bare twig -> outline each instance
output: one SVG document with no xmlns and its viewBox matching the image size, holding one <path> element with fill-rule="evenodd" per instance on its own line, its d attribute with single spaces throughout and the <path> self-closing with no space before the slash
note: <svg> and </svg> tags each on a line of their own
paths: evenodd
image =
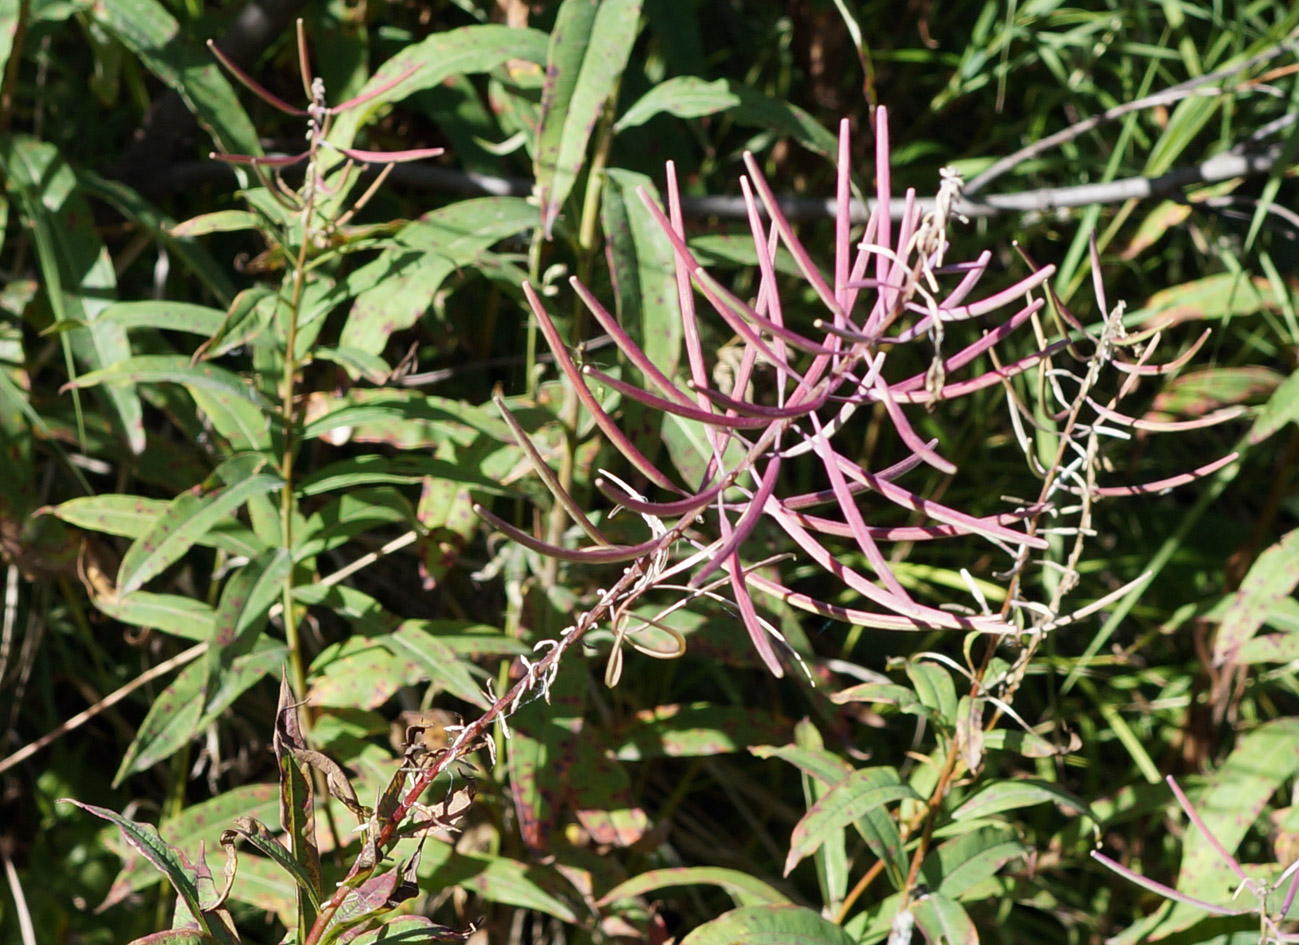
<svg viewBox="0 0 1299 945">
<path fill-rule="evenodd" d="M 967 217 L 989 218 L 1011 213 L 1028 214 L 1099 204 L 1118 203 L 1134 199 L 1178 197 L 1189 186 L 1270 173 L 1280 156 L 1280 147 L 1273 147 L 1240 154 L 1234 149 L 1196 164 L 1175 168 L 1158 177 L 1137 176 L 1104 183 L 1042 188 L 1013 193 L 989 195 L 978 200 L 966 198 L 954 203 L 953 210 Z M 389 180 L 392 184 L 423 190 L 494 196 L 528 196 L 534 187 L 531 180 L 456 171 L 415 162 L 396 166 Z M 748 218 L 744 198 L 739 196 L 682 196 L 682 210 L 687 216 L 732 219 Z M 166 190 L 181 190 L 207 178 L 231 172 L 217 161 L 177 163 L 159 174 L 155 187 Z M 786 196 L 777 197 L 778 205 L 788 220 L 798 222 L 835 217 L 835 200 Z M 876 201 L 852 201 L 850 221 L 857 226 L 866 223 Z M 889 200 L 889 217 L 899 219 L 907 212 L 908 202 L 904 197 Z M 923 214 L 934 210 L 934 198 L 915 198 L 909 205 Z"/>
</svg>

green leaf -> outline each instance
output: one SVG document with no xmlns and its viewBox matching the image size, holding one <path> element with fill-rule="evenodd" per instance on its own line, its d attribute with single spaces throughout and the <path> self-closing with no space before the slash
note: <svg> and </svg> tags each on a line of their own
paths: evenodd
<svg viewBox="0 0 1299 945">
<path fill-rule="evenodd" d="M 1240 649 L 1258 630 L 1278 606 L 1291 595 L 1299 581 L 1299 528 L 1287 533 L 1281 541 L 1265 550 L 1251 566 L 1223 617 L 1215 638 L 1212 665 L 1219 666 L 1236 662 Z"/>
<path fill-rule="evenodd" d="M 186 862 L 182 854 L 163 839 L 156 828 L 149 824 L 131 820 L 110 810 L 71 799 L 62 799 L 117 825 L 128 843 L 137 850 L 166 877 L 190 913 L 200 924 L 202 931 L 218 942 L 231 942 L 231 937 L 220 920 L 211 921 L 201 902 L 199 880 L 195 867 Z"/>
<path fill-rule="evenodd" d="M 235 836 L 248 843 L 282 869 L 294 882 L 295 886 L 305 891 L 317 911 L 321 905 L 319 891 L 315 886 L 316 878 L 306 872 L 279 840 L 259 819 L 242 812 L 232 829 L 225 833 Z"/>
<path fill-rule="evenodd" d="M 770 904 L 744 907 L 727 912 L 720 917 L 696 928 L 681 940 L 681 945 L 790 945 L 854 945 L 854 940 L 841 928 L 808 908 L 789 904 Z"/>
<path fill-rule="evenodd" d="M 583 663 L 564 661 L 550 685 L 550 698 L 545 700 L 537 699 L 520 706 L 510 719 L 512 735 L 507 746 L 508 768 L 519 832 L 529 850 L 540 852 L 551 847 L 550 834 L 557 821 L 572 782 L 577 742 L 584 737 L 582 717 L 586 699 L 587 671 Z"/>
<path fill-rule="evenodd" d="M 188 391 L 198 409 L 220 437 L 224 438 L 226 446 L 231 453 L 246 451 L 264 451 L 270 446 L 270 416 L 244 397 L 230 391 L 217 390 L 190 385 Z"/>
<path fill-rule="evenodd" d="M 750 232 L 747 228 L 733 234 L 716 232 L 689 237 L 688 244 L 695 257 L 708 268 L 727 268 L 756 269 L 759 265 L 759 258 Z M 785 247 L 780 245 L 772 258 L 774 269 L 780 274 L 802 279 L 802 272 L 798 263 Z"/>
<path fill-rule="evenodd" d="M 246 653 L 255 645 L 271 606 L 282 592 L 284 583 L 293 565 L 292 555 L 283 547 L 267 552 L 237 570 L 223 587 L 210 642 L 205 659 L 207 676 L 204 685 L 205 703 L 210 703 L 220 690 L 221 680 L 237 657 Z"/>
<path fill-rule="evenodd" d="M 511 656 L 531 653 L 532 649 L 523 642 L 505 634 L 501 629 L 472 621 L 452 620 L 433 620 L 413 619 L 402 622 L 402 628 L 417 627 L 436 637 L 460 659 L 473 661 L 485 656 Z"/>
<path fill-rule="evenodd" d="M 306 604 L 326 607 L 336 615 L 352 622 L 359 637 L 354 638 L 357 645 L 370 646 L 374 641 L 367 638 L 384 636 L 394 629 L 399 620 L 371 596 L 349 586 L 338 584 L 328 585 L 315 583 L 298 585 L 294 589 L 294 599 Z M 321 664 L 337 655 L 337 647 L 329 647 L 317 657 L 316 663 Z M 351 645 L 351 641 L 344 641 L 343 646 Z"/>
<path fill-rule="evenodd" d="M 382 637 L 375 640 L 354 636 L 339 646 L 326 649 L 313 663 L 309 695 L 313 705 L 371 709 L 383 705 L 403 686 L 418 684 L 426 679 L 426 673 L 412 658 L 396 654 L 381 643 Z"/>
<path fill-rule="evenodd" d="M 340 346 L 375 355 L 382 351 L 392 333 L 411 327 L 430 309 L 435 295 L 450 276 L 463 270 L 473 270 L 482 254 L 501 240 L 532 229 L 537 225 L 537 208 L 519 197 L 487 197 L 463 200 L 427 214 L 400 229 L 384 252 L 349 276 L 349 284 L 370 286 L 357 294 L 340 337 Z"/>
<path fill-rule="evenodd" d="M 759 746 L 749 749 L 753 755 L 760 758 L 778 757 L 797 767 L 805 773 L 815 777 L 825 785 L 835 784 L 854 771 L 851 765 L 831 752 L 802 745 L 787 744 L 779 746 Z"/>
<path fill-rule="evenodd" d="M 200 601 L 177 595 L 136 591 L 128 595 L 112 597 L 101 594 L 92 596 L 92 602 L 101 612 L 120 621 L 131 625 L 156 629 L 186 639 L 200 641 L 210 638 L 215 613 L 212 608 Z"/>
<path fill-rule="evenodd" d="M 241 398 L 269 412 L 274 408 L 254 389 L 233 372 L 207 363 L 191 365 L 189 358 L 181 355 L 143 355 L 125 359 L 109 367 L 89 373 L 69 383 L 68 387 L 83 388 L 102 384 L 114 386 L 164 382 L 177 383 L 189 388 L 201 388 Z"/>
<path fill-rule="evenodd" d="M 670 240 L 645 207 L 637 191 L 643 188 L 656 203 L 660 197 L 648 176 L 612 167 L 605 171 L 605 187 L 601 206 L 602 220 L 607 242 L 607 256 L 617 304 L 616 312 L 619 324 L 643 350 L 653 364 L 669 377 L 674 375 L 679 356 L 683 330 L 679 312 L 675 271 L 675 256 Z"/>
<path fill-rule="evenodd" d="M 268 859 L 257 857 L 243 857 L 240 862 L 237 881 L 231 895 L 231 899 L 252 906 L 261 916 L 276 916 L 285 927 L 295 928 L 299 920 L 295 905 L 300 887 L 285 875 L 279 867 Z"/>
<path fill-rule="evenodd" d="M 615 753 L 618 760 L 633 761 L 656 757 L 693 757 L 740 751 L 757 745 L 784 744 L 790 740 L 791 726 L 788 720 L 774 713 L 737 706 L 722 706 L 709 703 L 697 703 L 688 705 L 665 705 L 635 713 L 635 720 L 624 732 Z"/>
<path fill-rule="evenodd" d="M 832 786 L 807 812 L 794 828 L 784 869 L 786 877 L 802 859 L 813 853 L 836 832 L 889 803 L 900 800 L 919 798 L 910 786 L 901 782 L 896 771 L 892 768 L 876 767 L 853 772 Z"/>
<path fill-rule="evenodd" d="M 99 323 L 99 317 L 116 295 L 116 275 L 108 252 L 93 230 L 93 216 L 70 167 L 53 146 L 21 137 L 0 139 L 0 169 L 7 178 L 8 189 L 16 195 L 29 219 L 45 289 L 57 325 L 75 324 L 80 327 L 68 333 L 64 342 L 70 382 L 74 381 L 71 356 L 92 369 L 103 369 L 129 358 L 130 350 L 125 330 L 119 326 Z M 145 442 L 141 404 L 135 391 L 114 389 L 103 392 L 112 416 L 134 454 L 142 453 Z"/>
<path fill-rule="evenodd" d="M 1255 419 L 1255 422 L 1248 435 L 1248 441 L 1252 446 L 1261 443 L 1290 422 L 1299 424 L 1299 370 L 1293 372 L 1272 394 Z"/>
<path fill-rule="evenodd" d="M 219 329 L 226 316 L 225 311 L 197 304 L 173 301 L 143 300 L 115 303 L 104 309 L 99 316 L 98 322 L 126 328 L 147 327 L 159 329 L 179 331 L 210 337 Z"/>
<path fill-rule="evenodd" d="M 931 888 L 954 900 L 965 897 L 981 898 L 982 894 L 976 887 L 985 880 L 993 876 L 1009 861 L 1025 854 L 1026 848 L 1013 831 L 1003 827 L 984 827 L 944 842 L 925 859 L 922 871 Z"/>
<path fill-rule="evenodd" d="M 978 945 L 979 939 L 976 927 L 961 905 L 943 894 L 932 893 L 914 902 L 910 911 L 927 942 L 942 942 L 946 945 Z"/>
<path fill-rule="evenodd" d="M 422 881 L 421 888 L 445 888 L 454 884 L 476 893 L 488 901 L 538 911 L 574 925 L 580 921 L 575 908 L 583 899 L 567 880 L 554 868 L 538 863 L 525 863 L 504 857 L 478 854 L 458 854 L 445 842 L 431 840 L 425 846 L 418 873 Z"/>
<path fill-rule="evenodd" d="M 169 227 L 169 232 L 176 237 L 193 237 L 215 233 L 227 232 L 256 231 L 262 220 L 257 214 L 247 210 L 230 209 L 200 214 Z"/>
<path fill-rule="evenodd" d="M 615 92 L 639 28 L 641 0 L 563 0 L 551 33 L 541 105 L 541 116 L 534 153 L 534 173 L 545 233 L 549 239 L 553 223 L 584 165 L 588 142 L 606 103 Z"/>
<path fill-rule="evenodd" d="M 359 93 L 358 97 L 383 86 L 414 68 L 415 72 L 396 86 L 337 116 L 332 125 L 328 140 L 335 146 L 352 147 L 357 131 L 380 109 L 420 90 L 440 85 L 447 77 L 472 73 L 488 72 L 512 60 L 540 63 L 546 62 L 547 35 L 537 30 L 512 28 L 496 24 L 470 26 L 432 34 L 420 42 L 407 45 L 396 55 L 384 63 Z"/>
<path fill-rule="evenodd" d="M 595 844 L 629 847 L 641 840 L 649 830 L 650 822 L 645 810 L 637 803 L 632 790 L 632 782 L 624 766 L 610 757 L 602 738 L 588 727 L 572 745 L 573 761 L 567 775 L 571 803 L 574 813 Z"/>
<path fill-rule="evenodd" d="M 983 818 L 1007 810 L 1017 809 L 1049 801 L 1056 803 L 1069 813 L 1086 816 L 1096 823 L 1097 819 L 1086 804 L 1064 788 L 1049 782 L 1032 779 L 1000 781 L 990 784 L 965 801 L 952 815 L 954 820 L 966 820 Z"/>
<path fill-rule="evenodd" d="M 21 0 L 0 0 L 0 74 L 4 74 L 10 57 L 12 53 L 20 19 L 20 6 Z"/>
<path fill-rule="evenodd" d="M 165 501 L 129 495 L 106 494 L 73 499 L 45 510 L 66 522 L 90 530 L 132 538 L 139 538 L 150 532 L 161 517 L 166 514 L 171 504 Z M 232 520 L 197 538 L 195 543 L 205 546 L 216 547 L 235 555 L 254 556 L 265 550 L 265 546 L 247 529 Z"/>
<path fill-rule="evenodd" d="M 277 666 L 287 652 L 285 646 L 263 641 L 254 652 L 236 660 L 223 676 L 216 691 L 208 694 L 206 713 L 204 709 L 203 691 L 206 680 L 206 665 L 201 661 L 190 665 L 155 699 L 126 753 L 113 780 L 114 788 L 128 775 L 144 770 L 169 757 L 195 737 L 203 727 L 233 703 L 236 698 Z"/>
<path fill-rule="evenodd" d="M 499 494 L 503 490 L 498 482 L 454 463 L 425 456 L 404 454 L 393 456 L 372 454 L 354 457 L 329 464 L 303 477 L 300 484 L 300 492 L 304 497 L 379 483 L 402 484 L 421 482 L 427 476 L 445 482 L 457 482 L 473 485 L 483 490 Z"/>
<path fill-rule="evenodd" d="M 139 588 L 178 560 L 202 536 L 206 534 L 219 522 L 239 509 L 253 496 L 263 494 L 282 487 L 282 480 L 273 473 L 246 473 L 240 478 L 235 478 L 226 485 L 199 492 L 187 491 L 168 504 L 166 511 L 155 520 L 148 531 L 136 539 L 123 558 L 117 580 L 119 594 L 126 595 Z M 229 466 L 237 460 L 230 460 L 222 466 Z"/>
<path fill-rule="evenodd" d="M 845 830 L 829 833 L 813 855 L 814 864 L 821 893 L 821 901 L 826 910 L 839 911 L 846 895 L 849 870 L 847 847 L 847 836 Z M 810 720 L 804 719 L 795 724 L 795 740 L 798 745 L 814 750 L 824 750 L 824 743 L 820 732 Z M 812 775 L 806 774 L 801 777 L 805 804 L 810 807 L 823 798 L 831 787 Z"/>
<path fill-rule="evenodd" d="M 1184 322 L 1226 319 L 1276 310 L 1281 303 L 1267 279 L 1261 276 L 1250 279 L 1238 273 L 1227 272 L 1211 275 L 1156 292 L 1147 301 L 1145 306 L 1125 317 L 1125 324 L 1139 326 L 1145 329 L 1164 328 Z"/>
<path fill-rule="evenodd" d="M 221 326 L 202 347 L 202 358 L 208 360 L 219 357 L 239 347 L 260 342 L 276 343 L 274 334 L 267 335 L 280 300 L 277 290 L 269 285 L 260 283 L 237 293 L 231 302 Z"/>
<path fill-rule="evenodd" d="M 899 684 L 867 682 L 858 684 L 831 695 L 831 700 L 838 704 L 857 702 L 876 704 L 894 705 L 906 710 L 920 707 L 920 701 L 915 691 Z"/>
<path fill-rule="evenodd" d="M 86 194 L 104 201 L 117 209 L 125 218 L 134 222 L 150 233 L 197 277 L 200 285 L 224 305 L 229 303 L 236 293 L 230 278 L 228 264 L 219 261 L 200 243 L 193 239 L 172 237 L 167 229 L 174 221 L 159 212 L 155 206 L 142 198 L 137 192 L 123 184 L 100 176 L 83 168 L 77 171 L 78 181 Z"/>
<path fill-rule="evenodd" d="M 385 360 L 377 355 L 349 346 L 340 346 L 335 348 L 316 346 L 311 353 L 313 358 L 332 362 L 342 367 L 353 381 L 366 380 L 375 384 L 384 384 L 392 374 L 392 368 Z"/>
<path fill-rule="evenodd" d="M 503 442 L 511 442 L 508 426 L 481 408 L 450 399 L 430 396 L 414 391 L 352 389 L 347 393 L 322 402 L 327 409 L 306 423 L 302 439 L 323 438 L 336 445 L 346 441 L 384 443 L 402 449 L 445 445 L 456 441 L 471 442 L 480 432 Z"/>
<path fill-rule="evenodd" d="M 942 667 L 928 661 L 912 660 L 907 663 L 906 671 L 914 686 L 916 695 L 924 706 L 932 710 L 939 721 L 950 729 L 955 727 L 957 714 L 958 700 L 955 685 L 949 672 Z"/>
<path fill-rule="evenodd" d="M 163 5 L 155 0 L 103 0 L 88 8 L 90 14 L 143 62 L 152 73 L 180 95 L 201 126 L 207 129 L 220 149 L 228 153 L 261 154 L 256 131 L 230 85 L 207 50 L 188 46 L 181 35 L 179 24 Z"/>
<path fill-rule="evenodd" d="M 424 671 L 428 679 L 458 698 L 485 710 L 491 703 L 466 667 L 466 663 L 458 659 L 454 651 L 435 636 L 418 626 L 406 623 L 402 625 L 397 631 L 379 640 L 394 653 L 408 658 Z"/>
<path fill-rule="evenodd" d="M 890 881 L 899 888 L 903 883 L 907 866 L 904 847 L 896 824 L 890 814 L 884 808 L 877 808 L 856 821 L 855 826 L 876 857 L 883 861 Z M 750 750 L 757 757 L 778 757 L 792 764 L 827 787 L 837 784 L 856 771 L 848 763 L 831 752 L 803 745 L 787 745 L 778 747 L 761 747 Z"/>
<path fill-rule="evenodd" d="M 1273 795 L 1299 771 L 1299 718 L 1282 718 L 1264 723 L 1240 737 L 1229 755 L 1201 791 L 1188 790 L 1188 796 L 1211 834 L 1229 855 L 1234 855 Z M 1198 828 L 1188 824 L 1183 836 L 1181 864 L 1176 886 L 1179 892 L 1208 902 L 1226 903 L 1239 882 L 1218 851 Z M 1149 937 L 1151 941 L 1188 927 L 1204 916 L 1198 908 L 1185 903 L 1177 903 Z"/>
<path fill-rule="evenodd" d="M 262 819 L 273 816 L 278 807 L 275 787 L 268 784 L 251 784 L 232 788 L 217 796 L 185 808 L 178 814 L 161 822 L 158 831 L 163 840 L 182 851 L 190 851 L 196 856 L 201 844 L 207 848 L 210 858 L 220 855 L 218 844 L 221 831 L 238 816 L 247 816 Z M 99 912 L 164 879 L 147 862 L 137 858 L 127 859 L 104 900 L 98 907 Z M 239 873 L 242 880 L 243 871 L 241 866 Z"/>
<path fill-rule="evenodd" d="M 468 934 L 435 923 L 426 917 L 415 915 L 400 915 L 386 922 L 378 928 L 364 933 L 349 941 L 351 945 L 426 945 L 433 942 L 462 941 Z"/>
<path fill-rule="evenodd" d="M 730 895 L 737 906 L 789 903 L 788 898 L 778 890 L 748 873 L 738 870 L 719 867 L 670 867 L 651 870 L 618 884 L 602 896 L 597 904 L 601 906 L 664 889 L 695 885 L 717 886 Z"/>
<path fill-rule="evenodd" d="M 770 97 L 759 91 L 724 78 L 709 82 L 694 76 L 677 76 L 659 83 L 628 109 L 615 125 L 616 132 L 643 124 L 658 114 L 667 113 L 682 118 L 694 118 L 724 112 L 738 124 L 788 135 L 813 152 L 829 157 L 835 153 L 836 139 L 823 125 L 798 106 Z"/>
<path fill-rule="evenodd" d="M 132 941 L 129 945 L 209 945 L 220 940 L 205 932 L 192 929 L 171 929 L 148 934 Z"/>
</svg>

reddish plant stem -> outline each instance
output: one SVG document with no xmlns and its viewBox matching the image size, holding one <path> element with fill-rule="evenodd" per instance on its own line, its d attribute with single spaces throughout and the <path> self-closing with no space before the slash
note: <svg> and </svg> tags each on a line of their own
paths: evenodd
<svg viewBox="0 0 1299 945">
<path fill-rule="evenodd" d="M 508 716 L 514 704 L 545 679 L 547 672 L 562 658 L 563 654 L 604 618 L 620 597 L 631 589 L 644 571 L 639 560 L 624 571 L 623 575 L 592 609 L 581 617 L 572 629 L 561 635 L 555 646 L 501 697 L 496 700 L 478 719 L 466 726 L 454 743 L 429 764 L 421 768 L 413 786 L 406 793 L 391 818 L 383 826 L 374 843 L 382 855 L 395 842 L 398 829 L 416 803 L 441 772 L 476 748 L 491 723 L 499 716 Z M 328 902 L 323 905 L 303 945 L 316 945 L 352 887 L 349 881 L 358 873 L 362 863 L 359 858 Z M 674 528 L 664 539 L 675 540 L 679 535 Z"/>
</svg>

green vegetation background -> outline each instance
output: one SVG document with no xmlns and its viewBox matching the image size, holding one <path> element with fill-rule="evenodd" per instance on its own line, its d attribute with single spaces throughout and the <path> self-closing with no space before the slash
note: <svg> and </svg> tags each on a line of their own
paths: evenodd
<svg viewBox="0 0 1299 945">
<path fill-rule="evenodd" d="M 440 177 L 403 164 L 336 240 L 307 278 L 294 401 L 301 412 L 293 509 L 279 506 L 281 434 L 245 430 L 240 376 L 269 403 L 282 395 L 283 323 L 268 304 L 291 266 L 292 215 L 241 200 L 237 178 L 209 150 L 300 151 L 304 125 L 224 80 L 202 44 L 231 30 L 246 5 L 173 0 L 0 0 L 0 154 L 6 183 L 0 209 L 0 630 L 0 761 L 74 719 L 76 727 L 0 774 L 0 843 L 10 895 L 0 898 L 0 941 L 22 942 L 27 914 L 38 942 L 118 943 L 169 925 L 172 896 L 145 868 L 123 866 L 117 830 L 56 799 L 69 797 L 155 823 L 191 857 L 237 815 L 276 821 L 269 743 L 280 665 L 293 662 L 316 708 L 314 736 L 371 790 L 401 761 L 389 731 L 399 712 L 435 705 L 471 715 L 487 682 L 501 692 L 515 657 L 562 626 L 602 576 L 503 547 L 468 510 L 470 494 L 530 529 L 529 498 L 546 503 L 489 403 L 497 385 L 556 456 L 569 443 L 580 485 L 606 455 L 586 428 L 560 435 L 562 389 L 541 361 L 519 286 L 530 274 L 558 287 L 574 272 L 612 306 L 611 241 L 639 183 L 661 188 L 671 159 L 689 197 L 737 195 L 742 151 L 752 150 L 778 193 L 829 199 L 835 179 L 826 144 L 841 117 L 853 124 L 856 183 L 870 189 L 872 107 L 890 107 L 894 185 L 932 196 L 945 164 L 973 178 L 995 160 L 1105 110 L 1278 47 L 1299 17 L 1276 3 L 881 2 L 644 0 L 611 105 L 601 115 L 549 241 L 522 196 L 482 196 L 472 182 L 532 187 L 538 100 L 558 5 L 479 2 L 267 4 L 281 21 L 247 71 L 288 103 L 303 105 L 291 16 L 300 15 L 330 101 L 345 101 L 393 56 L 425 56 L 439 78 L 358 120 L 356 145 L 377 151 L 445 147 Z M 1258 941 L 1257 918 L 1206 918 L 1124 882 L 1088 858 L 1095 845 L 1151 879 L 1223 903 L 1231 891 L 1161 779 L 1171 774 L 1227 828 L 1219 839 L 1267 879 L 1299 852 L 1291 796 L 1299 769 L 1299 602 L 1296 277 L 1294 50 L 1289 48 L 1202 94 L 1138 110 L 1022 160 L 988 189 L 1002 194 L 1161 175 L 1233 149 L 1278 149 L 1270 173 L 1207 184 L 1191 181 L 1179 196 L 983 217 L 952 229 L 955 258 L 991 249 L 997 270 L 1023 275 L 1013 242 L 1039 264 L 1057 264 L 1056 291 L 1085 324 L 1098 321 L 1085 245 L 1096 234 L 1108 300 L 1125 300 L 1134 328 L 1164 318 L 1174 353 L 1214 329 L 1192 364 L 1141 401 L 1150 418 L 1190 418 L 1230 404 L 1250 408 L 1234 426 L 1133 439 L 1107 455 L 1117 482 L 1156 480 L 1241 448 L 1239 463 L 1169 495 L 1104 503 L 1079 571 L 1079 607 L 1152 570 L 1143 591 L 1053 634 L 1031 663 L 1013 707 L 1035 734 L 1063 750 L 1043 755 L 990 743 L 986 764 L 946 798 L 940 835 L 968 881 L 946 887 L 983 942 L 1095 942 L 1119 934 L 1182 942 Z M 520 739 L 575 752 L 580 792 L 517 763 L 482 773 L 476 812 L 458 845 L 426 858 L 417 907 L 458 929 L 482 918 L 486 941 L 651 941 L 657 929 L 680 937 L 738 905 L 789 900 L 839 922 L 852 942 L 888 935 L 889 876 L 855 887 L 875 862 L 868 843 L 842 820 L 789 872 L 790 833 L 826 786 L 779 754 L 818 748 L 845 771 L 868 764 L 923 769 L 947 735 L 896 706 L 834 706 L 795 673 L 772 680 L 725 615 L 703 609 L 683 620 L 687 655 L 667 662 L 629 653 L 618 687 L 602 687 L 609 640 L 563 667 L 554 704 L 530 704 L 514 721 Z M 1036 492 L 995 391 L 932 421 L 962 476 L 926 484 L 972 512 Z M 906 660 L 924 651 L 962 662 L 960 637 L 894 634 L 778 615 L 827 684 L 888 676 L 909 691 L 948 686 Z M 250 866 L 235 916 L 248 941 L 279 941 L 292 897 L 274 871 Z M 919 550 L 898 571 L 933 600 L 964 595 L 961 567 L 995 587 L 988 558 Z M 240 490 L 240 504 L 214 510 L 170 555 L 141 551 L 140 540 L 179 499 Z M 690 237 L 744 294 L 744 220 L 702 211 L 686 221 Z M 232 646 L 157 675 L 83 724 L 76 714 L 220 632 Z M 538 32 L 505 55 L 447 32 L 511 17 Z M 664 873 L 609 903 L 600 896 L 649 870 L 710 867 L 679 887 Z M 1254 646 L 1240 662 L 1217 666 L 1211 654 L 1224 624 Z M 832 221 L 813 215 L 799 224 L 806 246 L 832 246 Z M 860 449 L 886 465 L 902 455 L 865 430 Z M 977 818 L 953 816 L 972 796 L 999 789 Z M 700 79 L 652 108 L 654 90 L 684 76 Z M 276 551 L 282 513 L 304 544 Z M 568 332 L 592 332 L 558 300 Z M 692 110 L 686 92 L 730 103 Z M 401 223 L 430 220 L 420 242 Z M 302 624 L 285 636 L 285 603 Z"/>
</svg>

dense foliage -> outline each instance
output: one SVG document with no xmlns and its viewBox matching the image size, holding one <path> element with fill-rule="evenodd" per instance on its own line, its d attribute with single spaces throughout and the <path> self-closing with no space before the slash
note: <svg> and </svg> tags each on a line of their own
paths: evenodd
<svg viewBox="0 0 1299 945">
<path fill-rule="evenodd" d="M 728 942 L 1280 942 L 1296 928 L 1299 650 L 1299 335 L 1294 168 L 1299 14 L 1278 4 L 750 2 L 735 0 L 471 0 L 419 3 L 0 0 L 0 707 L 6 726 L 0 753 L 0 940 L 39 942 L 210 941 Z"/>
</svg>

